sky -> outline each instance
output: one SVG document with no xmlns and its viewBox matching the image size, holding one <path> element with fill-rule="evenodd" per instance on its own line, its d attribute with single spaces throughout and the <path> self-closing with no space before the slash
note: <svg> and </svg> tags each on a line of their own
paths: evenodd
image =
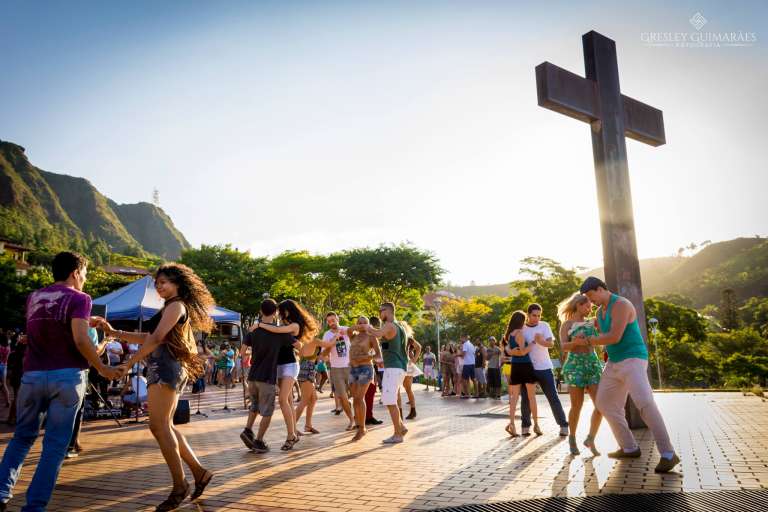
<svg viewBox="0 0 768 512">
<path fill-rule="evenodd" d="M 534 67 L 545 60 L 584 76 L 581 35 L 593 29 L 616 40 L 622 93 L 663 110 L 668 144 L 655 148 L 628 139 L 627 144 L 639 257 L 672 256 L 681 245 L 768 233 L 766 122 L 768 118 L 768 4 L 762 1 L 530 2 L 455 1 L 365 2 L 150 1 L 110 2 L 3 0 L 0 33 L 2 52 L 0 138 L 23 145 L 32 163 L 43 169 L 87 178 L 104 194 L 120 203 L 151 201 L 153 189 L 159 189 L 161 205 L 193 245 L 229 243 L 258 256 L 303 249 L 321 254 L 361 246 L 408 242 L 434 253 L 446 270 L 445 279 L 455 284 L 506 282 L 517 277 L 522 257 L 547 256 L 570 266 L 601 266 L 602 254 L 589 126 L 537 106 Z M 700 32 L 755 33 L 751 46 L 694 48 L 647 45 L 644 34 L 697 32 L 688 20 L 698 12 L 708 21 Z"/>
</svg>

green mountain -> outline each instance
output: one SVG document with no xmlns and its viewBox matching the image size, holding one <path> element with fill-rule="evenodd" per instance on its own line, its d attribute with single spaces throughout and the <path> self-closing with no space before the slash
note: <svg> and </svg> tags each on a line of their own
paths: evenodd
<svg viewBox="0 0 768 512">
<path fill-rule="evenodd" d="M 723 289 L 734 289 L 737 301 L 744 301 L 753 296 L 768 297 L 768 238 L 742 238 L 710 244 L 691 256 L 652 258 L 639 261 L 645 297 L 661 296 L 671 294 L 681 294 L 691 299 L 694 306 L 699 308 L 709 304 L 719 304 Z M 454 287 L 446 288 L 458 296 L 467 297 L 479 295 L 497 295 L 505 297 L 510 294 L 510 287 L 507 283 L 495 285 Z M 603 277 L 603 268 L 588 270 L 582 274 Z"/>
<path fill-rule="evenodd" d="M 52 250 L 69 249 L 81 251 L 89 254 L 113 252 L 142 257 L 153 254 L 169 259 L 175 259 L 190 245 L 162 209 L 147 203 L 119 205 L 104 196 L 86 179 L 48 172 L 33 166 L 26 157 L 24 147 L 0 140 L 0 236 L 29 245 L 38 249 Z"/>
</svg>

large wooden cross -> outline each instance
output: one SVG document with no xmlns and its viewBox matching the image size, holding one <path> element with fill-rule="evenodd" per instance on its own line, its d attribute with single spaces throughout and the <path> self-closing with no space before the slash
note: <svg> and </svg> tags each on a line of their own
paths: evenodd
<svg viewBox="0 0 768 512">
<path fill-rule="evenodd" d="M 647 338 L 639 262 L 637 252 L 625 139 L 628 137 L 653 146 L 660 146 L 666 143 L 662 111 L 621 94 L 615 42 L 593 30 L 582 36 L 586 75 L 586 79 L 545 61 L 536 67 L 538 105 L 591 124 L 592 141 L 603 248 L 605 279 L 609 288 L 632 302 L 636 309 L 639 324 L 647 343 Z M 641 426 L 638 415 L 630 413 L 630 425 Z"/>
</svg>

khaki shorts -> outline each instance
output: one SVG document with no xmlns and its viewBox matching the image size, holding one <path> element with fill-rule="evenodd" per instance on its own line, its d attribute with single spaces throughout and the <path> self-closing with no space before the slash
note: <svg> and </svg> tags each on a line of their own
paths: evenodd
<svg viewBox="0 0 768 512">
<path fill-rule="evenodd" d="M 330 368 L 330 378 L 334 391 L 337 396 L 347 396 L 348 392 L 348 386 L 350 379 L 350 370 L 349 366 L 344 368 Z"/>
<path fill-rule="evenodd" d="M 258 381 L 248 381 L 248 391 L 250 398 L 250 411 L 257 413 L 265 417 L 272 416 L 275 407 L 276 385 Z"/>
</svg>

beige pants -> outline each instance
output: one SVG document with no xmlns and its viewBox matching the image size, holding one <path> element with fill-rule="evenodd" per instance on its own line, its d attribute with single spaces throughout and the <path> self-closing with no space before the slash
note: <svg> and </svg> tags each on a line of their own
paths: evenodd
<svg viewBox="0 0 768 512">
<path fill-rule="evenodd" d="M 603 372 L 598 388 L 596 406 L 603 415 L 611 428 L 614 435 L 622 449 L 633 450 L 639 447 L 628 425 L 625 414 L 625 404 L 629 395 L 638 409 L 643 420 L 653 434 L 659 453 L 672 452 L 673 448 L 666 427 L 653 397 L 653 393 L 647 374 L 648 361 L 640 358 L 631 358 L 618 362 L 608 362 Z"/>
</svg>

